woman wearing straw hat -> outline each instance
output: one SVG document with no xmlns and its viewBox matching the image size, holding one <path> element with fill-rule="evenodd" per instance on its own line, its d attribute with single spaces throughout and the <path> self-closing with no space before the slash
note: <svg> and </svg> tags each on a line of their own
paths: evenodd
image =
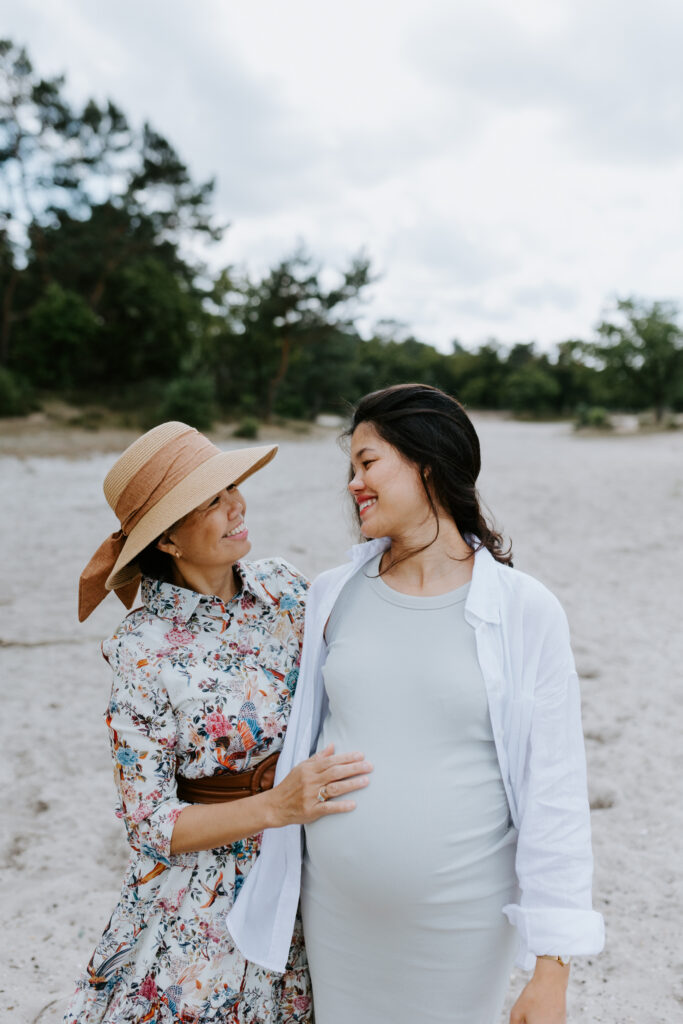
<svg viewBox="0 0 683 1024">
<path fill-rule="evenodd" d="M 258 854 L 262 829 L 310 822 L 323 815 L 353 810 L 353 801 L 326 803 L 320 794 L 331 781 L 345 794 L 364 786 L 369 768 L 359 753 L 334 755 L 332 747 L 300 765 L 281 782 L 275 772 L 297 680 L 303 625 L 304 578 L 283 560 L 242 561 L 250 548 L 240 483 L 274 458 L 275 445 L 222 452 L 190 426 L 176 422 L 162 424 L 141 437 L 123 453 L 105 479 L 104 492 L 122 527 L 102 544 L 80 577 L 79 616 L 82 622 L 111 590 L 130 608 L 142 580 L 141 607 L 130 613 L 102 648 L 115 676 L 107 713 L 119 802 L 132 854 L 118 903 L 67 1010 L 66 1023 L 163 1021 L 308 1022 L 313 1019 L 306 956 L 298 920 L 284 974 L 275 974 L 245 959 L 231 940 L 223 921 Z"/>
</svg>

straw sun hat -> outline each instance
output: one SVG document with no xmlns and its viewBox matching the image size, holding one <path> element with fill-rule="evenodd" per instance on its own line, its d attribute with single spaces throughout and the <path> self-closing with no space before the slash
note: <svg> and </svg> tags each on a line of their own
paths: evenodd
<svg viewBox="0 0 683 1024">
<path fill-rule="evenodd" d="M 161 424 L 138 438 L 118 459 L 105 478 L 103 493 L 120 522 L 122 528 L 104 541 L 81 574 L 79 588 L 79 620 L 84 621 L 110 591 L 114 591 L 127 608 L 131 607 L 138 589 L 141 573 L 134 560 L 148 545 L 196 507 L 229 485 L 238 484 L 269 462 L 277 452 L 277 445 L 253 447 L 223 452 L 195 429 L 183 423 L 174 421 Z"/>
</svg>

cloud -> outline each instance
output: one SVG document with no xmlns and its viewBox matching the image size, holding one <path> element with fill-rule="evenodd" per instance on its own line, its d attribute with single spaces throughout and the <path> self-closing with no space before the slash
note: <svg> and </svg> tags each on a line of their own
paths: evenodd
<svg viewBox="0 0 683 1024">
<path fill-rule="evenodd" d="M 577 308 L 579 297 L 576 289 L 554 281 L 544 281 L 542 284 L 527 286 L 516 289 L 511 297 L 512 303 L 526 308 L 537 309 L 541 307 L 551 307 L 568 312 Z"/>
<path fill-rule="evenodd" d="M 433 286 L 447 283 L 456 288 L 485 284 L 511 269 L 511 262 L 502 254 L 489 246 L 471 238 L 468 230 L 459 225 L 451 218 L 439 220 L 432 216 L 423 216 L 410 228 L 403 228 L 388 240 L 387 249 L 392 259 L 421 268 Z"/>
<path fill-rule="evenodd" d="M 482 119 L 489 120 L 504 112 L 522 109 L 550 112 L 554 118 L 558 138 L 568 131 L 580 151 L 608 162 L 626 158 L 645 163 L 678 158 L 683 152 L 683 62 L 680 56 L 683 33 L 683 6 L 670 0 L 653 0 L 649 3 L 566 1 L 555 6 L 555 20 L 542 25 L 523 8 L 513 13 L 497 4 L 482 4 L 462 18 L 460 9 L 441 10 L 436 23 L 423 24 L 405 45 L 407 54 L 424 76 L 450 91 L 455 108 L 474 103 Z"/>
<path fill-rule="evenodd" d="M 197 178 L 218 177 L 218 200 L 228 219 L 314 197 L 323 178 L 314 171 L 326 158 L 325 148 L 284 100 L 277 81 L 256 73 L 243 58 L 237 41 L 213 0 L 204 4 L 205 17 L 197 17 L 186 3 L 146 0 L 144 6 L 129 0 L 99 7 L 96 19 L 89 0 L 59 0 L 47 9 L 32 0 L 14 18 L 14 29 L 28 38 L 29 50 L 40 73 L 67 72 L 67 92 L 82 99 L 92 94 L 101 99 L 109 95 L 135 123 L 146 118 L 174 144 Z M 68 22 L 68 48 L 54 47 L 53 38 L 61 34 L 63 23 Z"/>
</svg>

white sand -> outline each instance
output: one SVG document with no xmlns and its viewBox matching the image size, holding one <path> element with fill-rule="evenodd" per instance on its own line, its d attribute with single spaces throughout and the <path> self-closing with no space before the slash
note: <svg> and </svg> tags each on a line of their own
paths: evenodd
<svg viewBox="0 0 683 1024">
<path fill-rule="evenodd" d="M 636 438 L 576 438 L 565 425 L 533 425 L 478 418 L 484 456 L 483 494 L 515 546 L 517 566 L 538 576 L 558 594 L 568 612 L 583 690 L 596 860 L 595 901 L 607 920 L 608 948 L 598 959 L 575 962 L 570 989 L 570 1020 L 616 1024 L 672 1024 L 683 1019 L 683 881 L 682 601 L 683 433 Z M 108 670 L 99 653 L 99 642 L 119 621 L 124 608 L 111 596 L 82 627 L 76 622 L 76 581 L 83 564 L 115 523 L 101 495 L 101 481 L 114 457 L 101 455 L 75 459 L 0 456 L 1 504 L 0 664 L 2 669 L 2 840 L 3 942 L 0 1020 L 58 1022 L 80 965 L 86 963 L 115 903 L 127 853 L 122 826 L 112 815 L 115 799 L 103 713 L 109 689 Z M 280 553 L 311 575 L 340 561 L 352 535 L 344 500 L 346 463 L 331 436 L 284 442 L 276 462 L 246 485 L 254 557 Z"/>
</svg>

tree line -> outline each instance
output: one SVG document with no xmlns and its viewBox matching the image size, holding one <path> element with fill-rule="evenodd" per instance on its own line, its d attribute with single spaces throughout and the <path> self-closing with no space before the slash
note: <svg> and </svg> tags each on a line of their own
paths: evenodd
<svg viewBox="0 0 683 1024">
<path fill-rule="evenodd" d="M 370 338 L 362 337 L 356 325 L 364 296 L 374 279 L 370 262 L 361 252 L 339 271 L 334 287 L 310 254 L 299 248 L 258 278 L 230 267 L 213 273 L 195 253 L 220 240 L 225 229 L 212 212 L 214 181 L 196 183 L 172 144 L 147 123 L 137 128 L 112 101 L 74 104 L 66 96 L 64 76 L 41 78 L 22 47 L 0 40 L 0 416 L 28 412 L 45 394 L 142 413 L 144 424 L 178 416 L 206 428 L 214 417 L 311 418 L 322 411 L 339 411 L 366 392 L 398 381 L 418 380 L 444 388 L 473 409 L 508 409 L 520 415 L 598 417 L 599 410 L 653 410 L 658 420 L 669 410 L 683 410 L 683 333 L 676 304 L 620 298 L 590 340 L 569 339 L 547 354 L 528 341 L 505 347 L 493 340 L 471 349 L 455 341 L 447 354 L 403 332 L 394 322 L 379 323 Z"/>
</svg>

